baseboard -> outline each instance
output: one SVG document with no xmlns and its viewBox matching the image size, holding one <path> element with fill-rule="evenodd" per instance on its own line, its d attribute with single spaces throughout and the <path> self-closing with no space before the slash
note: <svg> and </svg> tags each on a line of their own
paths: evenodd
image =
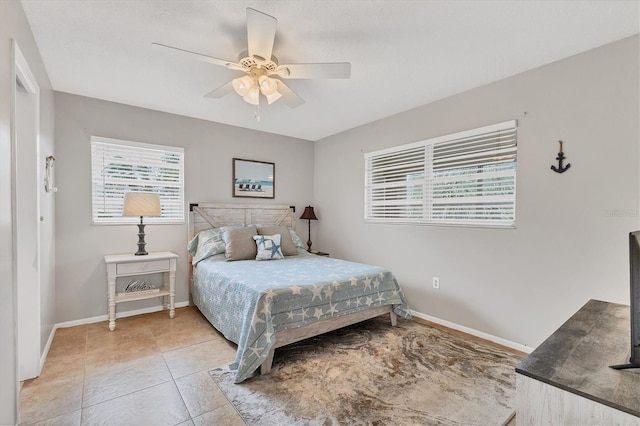
<svg viewBox="0 0 640 426">
<path fill-rule="evenodd" d="M 70 327 L 81 325 L 94 323 L 108 320 L 108 315 L 102 315 L 98 316 L 65 322 L 55 324 L 54 329 Z M 116 319 L 137 315 L 162 311 L 164 307 L 161 305 L 151 307 L 135 310 L 116 313 Z M 187 301 L 175 303 L 175 308 L 179 308 L 189 306 L 189 302 Z"/>
<path fill-rule="evenodd" d="M 57 324 L 54 324 L 47 340 L 47 342 L 43 351 L 40 359 L 40 363 L 38 371 L 38 375 L 39 377 L 41 373 L 45 363 L 49 351 L 54 338 L 55 333 L 57 329 Z"/>
<path fill-rule="evenodd" d="M 531 347 L 517 343 L 486 333 L 455 323 L 435 317 L 412 310 L 410 310 L 411 315 L 421 319 L 441 325 L 445 327 L 465 333 L 515 350 L 529 354 L 535 349 Z"/>
<path fill-rule="evenodd" d="M 414 310 L 409 310 L 412 316 L 444 326 L 448 328 L 466 333 L 524 353 L 531 353 L 535 348 L 517 343 L 452 322 L 428 315 Z M 108 320 L 108 314 L 99 316 L 76 320 L 58 323 L 55 324 L 48 340 L 46 348 L 41 358 L 41 364 L 40 369 L 44 365 L 44 361 L 53 340 L 56 328 L 63 328 L 99 322 Z M 152 307 L 117 313 L 115 318 L 123 318 L 131 316 L 161 311 L 163 309 L 162 305 Z M 189 306 L 189 302 L 185 301 L 174 304 L 176 308 Z"/>
</svg>

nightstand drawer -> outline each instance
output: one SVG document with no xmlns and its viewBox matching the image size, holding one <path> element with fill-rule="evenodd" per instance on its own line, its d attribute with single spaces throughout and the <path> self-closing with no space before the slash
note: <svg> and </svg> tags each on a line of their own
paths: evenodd
<svg viewBox="0 0 640 426">
<path fill-rule="evenodd" d="M 164 271 L 168 271 L 170 268 L 170 259 L 165 260 L 149 261 L 137 263 L 123 263 L 117 264 L 117 275 L 132 274 L 141 274 L 157 272 Z"/>
</svg>

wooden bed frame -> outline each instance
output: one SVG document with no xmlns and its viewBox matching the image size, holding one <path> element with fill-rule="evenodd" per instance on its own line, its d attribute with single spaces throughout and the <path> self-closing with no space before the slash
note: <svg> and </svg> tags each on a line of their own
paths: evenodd
<svg viewBox="0 0 640 426">
<path fill-rule="evenodd" d="M 258 224 L 263 225 L 284 225 L 291 229 L 295 229 L 296 218 L 295 207 L 286 205 L 227 204 L 207 203 L 194 203 L 190 205 L 189 220 L 189 240 L 199 232 L 214 227 L 243 224 L 242 225 Z M 265 374 L 270 371 L 275 351 L 277 348 L 369 319 L 389 313 L 392 326 L 396 326 L 397 316 L 393 311 L 392 305 L 384 305 L 375 307 L 349 314 L 314 322 L 297 328 L 275 331 L 275 343 L 266 359 L 260 367 L 260 373 Z M 192 290 L 193 280 L 193 268 L 190 268 L 190 295 Z"/>
</svg>

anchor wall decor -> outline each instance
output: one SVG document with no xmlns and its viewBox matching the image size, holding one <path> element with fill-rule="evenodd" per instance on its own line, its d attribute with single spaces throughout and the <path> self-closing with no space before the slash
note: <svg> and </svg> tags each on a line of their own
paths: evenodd
<svg viewBox="0 0 640 426">
<path fill-rule="evenodd" d="M 565 158 L 563 151 L 563 143 L 560 139 L 559 144 L 559 152 L 557 158 L 556 156 L 556 160 L 558 160 L 558 167 L 551 165 L 551 170 L 552 170 L 557 173 L 563 173 L 570 168 L 571 164 L 567 162 L 566 166 L 563 166 L 563 162 Z"/>
</svg>

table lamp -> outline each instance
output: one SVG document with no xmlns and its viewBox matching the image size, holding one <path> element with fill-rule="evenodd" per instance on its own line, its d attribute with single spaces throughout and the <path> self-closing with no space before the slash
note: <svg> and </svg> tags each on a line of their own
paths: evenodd
<svg viewBox="0 0 640 426">
<path fill-rule="evenodd" d="M 318 220 L 314 212 L 314 208 L 311 206 L 307 206 L 304 211 L 302 215 L 301 214 L 300 219 L 308 220 L 308 239 L 307 243 L 308 249 L 307 251 L 310 252 L 312 244 L 310 234 L 310 224 L 311 220 Z"/>
<path fill-rule="evenodd" d="M 134 255 L 146 255 L 148 254 L 145 249 L 145 234 L 144 229 L 143 216 L 161 216 L 161 208 L 159 195 L 155 193 L 135 192 L 130 192 L 125 194 L 123 212 L 123 216 L 140 216 L 140 222 L 138 225 L 138 250 Z"/>
</svg>

